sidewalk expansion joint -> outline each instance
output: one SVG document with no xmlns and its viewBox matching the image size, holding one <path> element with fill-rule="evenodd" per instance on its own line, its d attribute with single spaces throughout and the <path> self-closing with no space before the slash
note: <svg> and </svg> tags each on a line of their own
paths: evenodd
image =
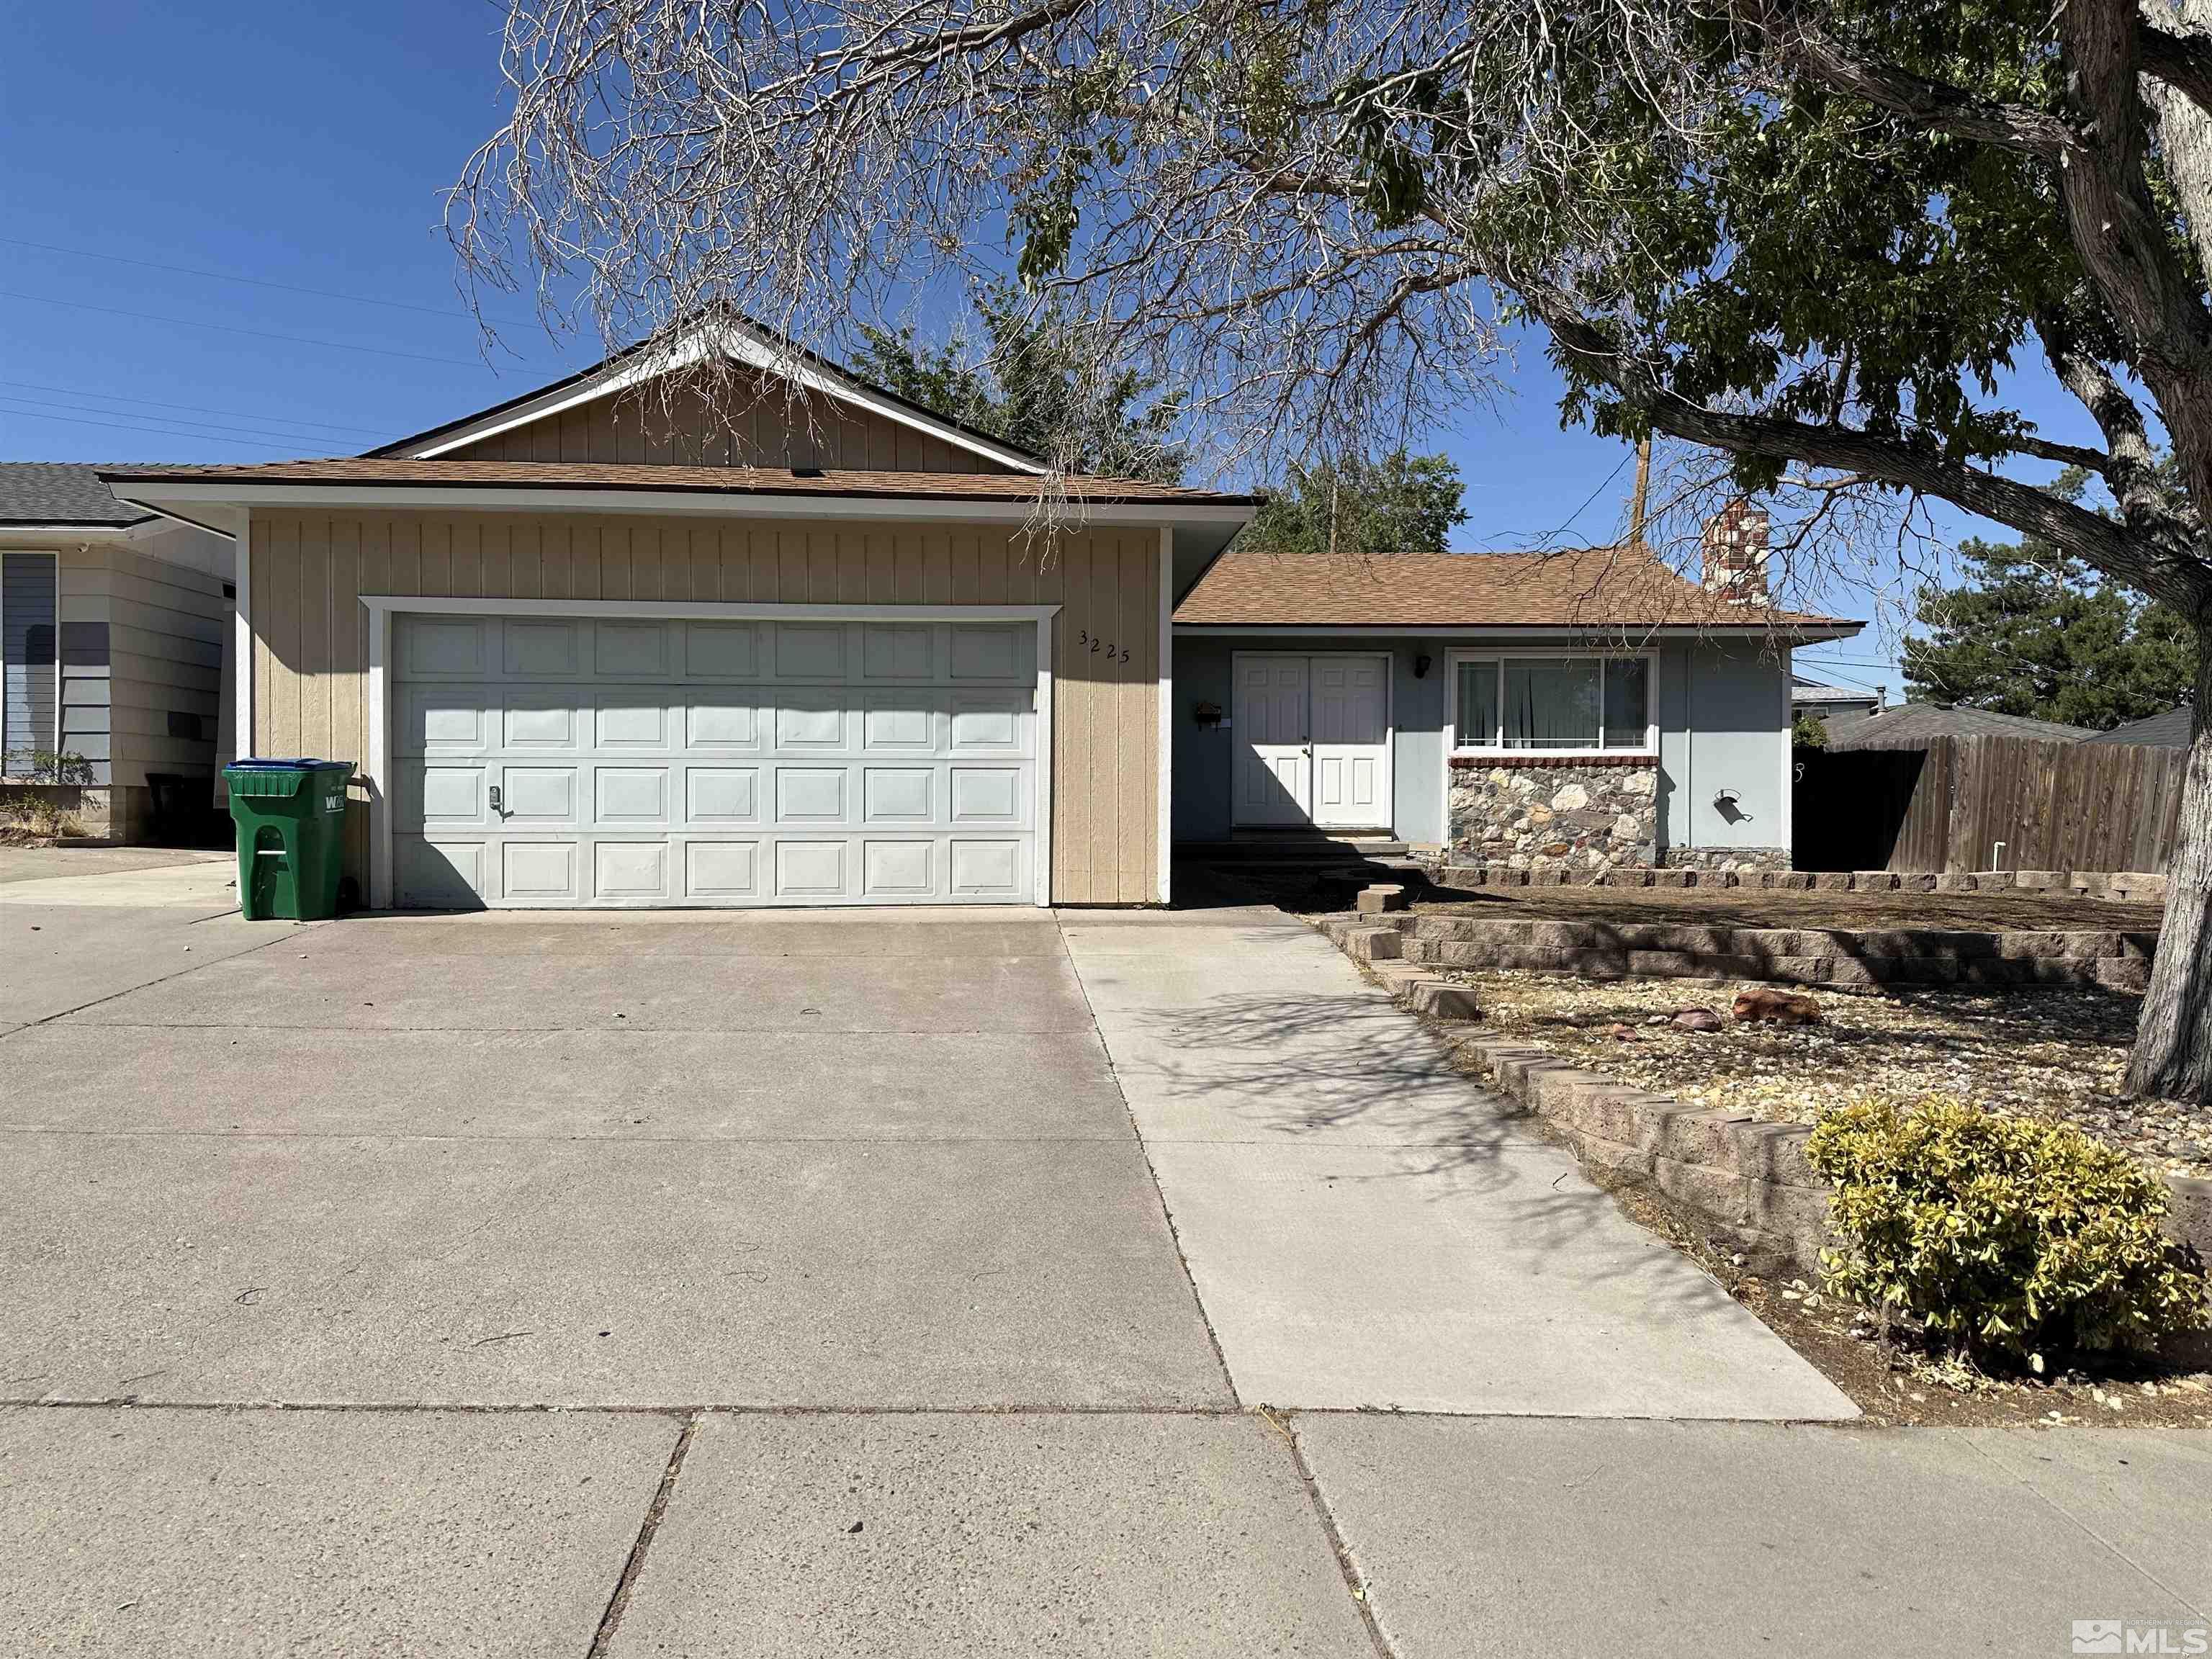
<svg viewBox="0 0 2212 1659">
<path fill-rule="evenodd" d="M 684 1419 L 656 1492 L 649 1505 L 587 1651 L 587 1659 L 604 1659 L 618 1629 L 658 1529 L 666 1510 L 701 1419 L 696 1413 Z"/>
<path fill-rule="evenodd" d="M 1292 1424 L 1272 1408 L 1261 1406 L 1255 1412 L 1284 1442 L 1309 1504 L 1320 1525 L 1346 1588 L 1378 1659 L 1395 1659 L 1395 1652 L 1377 1622 L 1366 1590 L 1347 1544 L 1308 1463 Z"/>
</svg>

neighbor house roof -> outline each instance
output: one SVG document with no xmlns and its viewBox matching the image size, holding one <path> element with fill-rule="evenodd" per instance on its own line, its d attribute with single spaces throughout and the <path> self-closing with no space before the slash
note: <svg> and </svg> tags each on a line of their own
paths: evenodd
<svg viewBox="0 0 2212 1659">
<path fill-rule="evenodd" d="M 2187 704 L 2083 738 L 2087 743 L 2140 744 L 2186 749 L 2191 740 L 2194 709 Z"/>
<path fill-rule="evenodd" d="M 331 485 L 393 489 L 422 489 L 568 490 L 1023 503 L 1037 500 L 1041 480 L 1029 474 L 948 473 L 617 464 L 460 460 L 358 457 L 232 465 L 216 465 L 103 469 L 100 476 L 126 489 L 132 484 L 215 484 L 251 490 L 264 487 Z M 1058 483 L 1070 501 L 1087 506 L 1141 505 L 1252 507 L 1258 499 L 1128 478 L 1073 477 Z"/>
<path fill-rule="evenodd" d="M 1177 625 L 1425 628 L 1570 627 L 1598 629 L 1698 628 L 1849 635 L 1863 626 L 1854 621 L 1729 601 L 1684 579 L 1644 547 L 1630 546 L 1546 553 L 1402 553 L 1371 556 L 1232 549 L 1214 562 L 1178 605 L 1173 619 Z"/>
<path fill-rule="evenodd" d="M 100 466 L 83 464 L 0 462 L 0 526 L 119 527 L 141 522 L 152 516 L 144 508 L 120 502 L 102 479 Z"/>
<path fill-rule="evenodd" d="M 2069 741 L 2090 736 L 2090 729 L 1971 708 L 1917 702 L 1856 716 L 1835 715 L 1826 721 L 1827 747 L 1830 750 L 1874 748 L 1906 749 L 1923 746 L 1932 739 L 1943 737 L 1996 736 Z"/>
</svg>

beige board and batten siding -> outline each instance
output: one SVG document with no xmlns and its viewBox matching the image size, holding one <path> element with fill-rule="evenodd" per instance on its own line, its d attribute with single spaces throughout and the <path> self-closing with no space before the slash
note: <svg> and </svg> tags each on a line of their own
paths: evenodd
<svg viewBox="0 0 2212 1659">
<path fill-rule="evenodd" d="M 252 518 L 252 714 L 254 753 L 362 760 L 368 751 L 368 616 L 361 595 L 720 604 L 1059 605 L 1054 632 L 1052 898 L 1061 904 L 1129 904 L 1154 902 L 1158 890 L 1159 530 L 1143 526 L 1068 531 L 1048 550 L 1014 526 L 457 513 L 322 514 L 260 509 Z M 365 886 L 370 855 L 366 790 L 386 781 L 357 779 L 348 827 L 347 872 Z"/>
<path fill-rule="evenodd" d="M 441 459 L 554 463 L 819 467 L 830 469 L 952 473 L 1003 472 L 1008 469 L 973 451 L 874 411 L 823 398 L 803 409 L 791 407 L 772 390 L 724 417 L 697 394 L 678 391 L 664 404 L 657 392 L 614 393 L 438 453 Z"/>
</svg>

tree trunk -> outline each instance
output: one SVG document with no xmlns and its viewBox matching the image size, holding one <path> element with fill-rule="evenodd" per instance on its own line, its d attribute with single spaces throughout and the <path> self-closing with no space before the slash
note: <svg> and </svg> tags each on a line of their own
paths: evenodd
<svg viewBox="0 0 2212 1659">
<path fill-rule="evenodd" d="M 2125 1093 L 2212 1104 L 2212 950 L 2207 920 L 2212 920 L 2212 629 L 2200 624 L 2197 638 L 2197 659 L 2193 717 L 2177 842 L 2168 872 L 2167 897 L 2163 925 L 2124 1087 Z"/>
</svg>

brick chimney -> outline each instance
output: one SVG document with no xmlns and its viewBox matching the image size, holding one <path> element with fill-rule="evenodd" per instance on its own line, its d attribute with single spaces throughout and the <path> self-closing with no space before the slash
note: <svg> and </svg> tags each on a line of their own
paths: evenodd
<svg viewBox="0 0 2212 1659">
<path fill-rule="evenodd" d="M 1765 512 L 1754 507 L 1748 498 L 1737 498 L 1705 525 L 1701 536 L 1703 586 L 1709 591 L 1739 602 L 1765 604 L 1770 598 L 1766 569 L 1769 555 L 1770 520 Z"/>
</svg>

